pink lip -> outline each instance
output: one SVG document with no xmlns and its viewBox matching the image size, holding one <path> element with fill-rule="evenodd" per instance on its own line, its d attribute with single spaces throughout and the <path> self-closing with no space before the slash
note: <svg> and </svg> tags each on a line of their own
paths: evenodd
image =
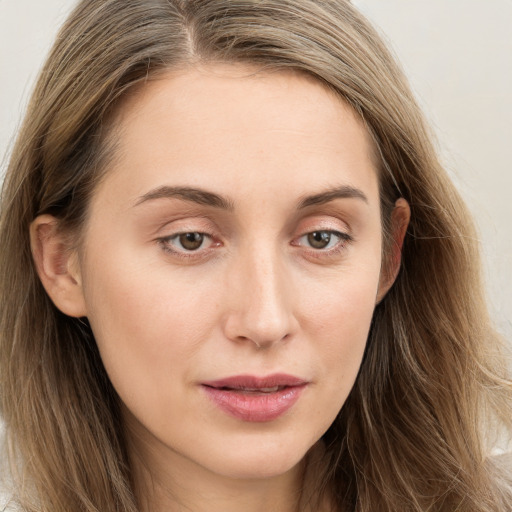
<svg viewBox="0 0 512 512">
<path fill-rule="evenodd" d="M 308 382 L 300 378 L 284 374 L 275 374 L 264 377 L 258 377 L 246 375 L 235 376 L 213 381 L 203 382 L 202 387 L 211 400 L 225 412 L 234 417 L 249 422 L 265 422 L 274 420 L 281 416 L 291 408 L 297 401 Z M 275 388 L 276 386 L 280 388 L 273 391 L 263 391 L 269 388 Z"/>
</svg>

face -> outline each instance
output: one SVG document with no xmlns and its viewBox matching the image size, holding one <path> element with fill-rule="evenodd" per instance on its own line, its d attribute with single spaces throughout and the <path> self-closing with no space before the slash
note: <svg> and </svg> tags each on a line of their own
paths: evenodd
<svg viewBox="0 0 512 512">
<path fill-rule="evenodd" d="M 264 73 L 238 66 L 218 65 L 171 74 L 147 84 L 125 103 L 116 127 L 117 158 L 92 199 L 83 245 L 78 254 L 77 276 L 85 306 L 108 375 L 123 402 L 124 414 L 133 435 L 155 456 L 172 462 L 172 467 L 193 467 L 219 475 L 251 478 L 277 475 L 293 469 L 330 426 L 346 399 L 358 373 L 375 304 L 380 293 L 381 241 L 378 182 L 368 135 L 360 121 L 346 105 L 316 81 L 290 72 Z"/>
</svg>

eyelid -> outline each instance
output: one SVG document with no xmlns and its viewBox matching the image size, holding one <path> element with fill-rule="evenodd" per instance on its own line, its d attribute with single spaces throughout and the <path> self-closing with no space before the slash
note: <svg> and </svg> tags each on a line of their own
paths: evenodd
<svg viewBox="0 0 512 512">
<path fill-rule="evenodd" d="M 324 262 L 335 261 L 342 257 L 343 257 L 349 246 L 354 241 L 354 237 L 350 234 L 336 229 L 331 228 L 327 229 L 312 229 L 304 232 L 293 240 L 292 239 L 291 245 L 297 248 L 304 257 L 313 261 Z M 337 237 L 338 239 L 332 247 L 322 248 L 316 248 L 306 244 L 300 243 L 301 239 L 315 232 L 322 232 L 329 233 Z"/>
<path fill-rule="evenodd" d="M 206 233 L 200 233 L 210 238 L 212 242 L 206 247 L 188 251 L 185 249 L 181 250 L 169 243 L 169 240 L 180 236 L 182 234 L 191 233 L 194 231 L 185 231 L 165 237 L 160 237 L 156 239 L 157 243 L 164 255 L 177 261 L 180 261 L 184 264 L 189 264 L 201 263 L 202 261 L 210 259 L 216 252 L 217 247 L 222 246 L 222 242 L 214 240 L 214 237 Z M 197 230 L 195 233 L 199 233 Z"/>
<path fill-rule="evenodd" d="M 160 221 L 155 227 L 154 236 L 161 236 L 158 234 L 168 232 L 170 236 L 177 233 L 196 232 L 206 233 L 208 234 L 212 231 L 216 231 L 217 229 L 216 225 L 209 216 L 205 215 L 191 214 L 187 212 L 180 212 L 180 214 L 175 216 L 171 215 Z"/>
<path fill-rule="evenodd" d="M 314 233 L 328 233 L 337 237 L 341 240 L 345 242 L 350 242 L 354 240 L 353 236 L 345 232 L 340 231 L 335 229 L 312 229 L 312 230 L 305 232 L 294 239 L 294 242 Z M 321 251 L 325 249 L 315 249 L 317 251 Z M 296 242 L 292 245 L 298 245 Z"/>
<path fill-rule="evenodd" d="M 213 240 L 212 236 L 206 233 L 201 232 L 197 231 L 185 231 L 181 232 L 178 232 L 172 235 L 166 237 L 162 237 L 161 240 L 163 242 L 167 242 L 175 247 L 172 242 L 176 241 L 180 241 L 182 236 L 191 234 L 198 235 L 202 238 L 200 247 L 196 249 L 189 249 L 183 248 L 183 252 L 196 252 L 200 250 L 202 245 L 209 239 L 211 244 Z M 178 248 L 179 252 L 181 250 Z"/>
</svg>

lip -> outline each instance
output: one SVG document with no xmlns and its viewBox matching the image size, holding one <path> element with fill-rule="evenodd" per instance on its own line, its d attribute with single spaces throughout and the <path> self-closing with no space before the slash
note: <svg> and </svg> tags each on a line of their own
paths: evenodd
<svg viewBox="0 0 512 512">
<path fill-rule="evenodd" d="M 202 388 L 210 399 L 222 410 L 229 415 L 241 420 L 249 422 L 267 422 L 277 419 L 293 407 L 308 384 L 305 380 L 291 375 L 283 374 L 275 374 L 263 377 L 259 377 L 248 375 L 240 375 L 201 383 Z"/>
</svg>

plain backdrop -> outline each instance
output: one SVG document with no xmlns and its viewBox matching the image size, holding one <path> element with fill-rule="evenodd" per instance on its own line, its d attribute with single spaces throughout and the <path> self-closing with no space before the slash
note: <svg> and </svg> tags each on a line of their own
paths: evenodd
<svg viewBox="0 0 512 512">
<path fill-rule="evenodd" d="M 447 169 L 468 202 L 478 224 L 488 286 L 489 301 L 498 329 L 512 341 L 512 77 L 512 0 L 353 0 L 355 4 L 378 26 L 404 67 L 417 97 L 437 135 L 439 148 Z M 75 3 L 71 0 L 0 0 L 0 158 L 3 173 L 14 137 L 36 76 L 60 25 Z"/>
</svg>

